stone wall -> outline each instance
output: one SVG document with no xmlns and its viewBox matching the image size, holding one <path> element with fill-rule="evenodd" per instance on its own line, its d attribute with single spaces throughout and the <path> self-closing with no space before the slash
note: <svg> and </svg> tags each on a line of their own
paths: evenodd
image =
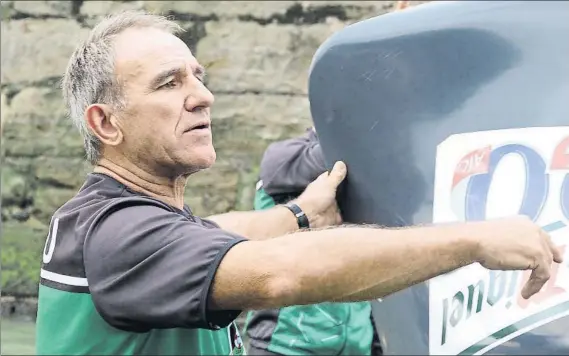
<svg viewBox="0 0 569 356">
<path fill-rule="evenodd" d="M 311 124 L 307 94 L 307 72 L 314 52 L 325 39 L 348 24 L 379 15 L 393 9 L 395 1 L 2 1 L 1 83 L 2 145 L 2 211 L 3 231 L 2 254 L 3 291 L 15 294 L 34 294 L 42 246 L 51 214 L 77 191 L 90 167 L 85 163 L 81 139 L 65 116 L 58 84 L 69 57 L 78 40 L 84 37 L 96 21 L 107 14 L 124 9 L 145 9 L 173 16 L 187 31 L 183 38 L 208 71 L 208 86 L 216 96 L 216 103 L 212 111 L 214 140 L 219 159 L 214 167 L 192 177 L 187 188 L 187 201 L 197 214 L 204 215 L 251 207 L 260 158 L 265 147 L 272 141 L 289 137 L 300 133 Z"/>
</svg>

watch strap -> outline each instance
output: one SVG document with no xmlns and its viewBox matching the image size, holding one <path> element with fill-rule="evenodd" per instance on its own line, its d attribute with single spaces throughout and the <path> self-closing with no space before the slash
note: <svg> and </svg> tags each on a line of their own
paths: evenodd
<svg viewBox="0 0 569 356">
<path fill-rule="evenodd" d="M 308 218 L 304 212 L 297 204 L 291 203 L 290 202 L 284 205 L 284 206 L 290 210 L 295 216 L 297 220 L 298 225 L 300 229 L 306 228 L 310 228 L 310 226 Z"/>
</svg>

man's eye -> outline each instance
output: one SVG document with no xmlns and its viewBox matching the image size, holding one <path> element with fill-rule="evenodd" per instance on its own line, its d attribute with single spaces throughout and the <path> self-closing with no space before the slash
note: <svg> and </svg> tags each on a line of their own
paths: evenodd
<svg viewBox="0 0 569 356">
<path fill-rule="evenodd" d="M 175 80 L 171 80 L 160 87 L 161 88 L 171 89 L 176 87 L 177 84 Z"/>
</svg>

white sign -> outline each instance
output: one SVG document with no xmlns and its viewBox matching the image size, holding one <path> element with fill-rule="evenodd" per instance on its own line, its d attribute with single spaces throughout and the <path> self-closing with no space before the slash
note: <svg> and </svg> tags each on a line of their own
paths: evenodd
<svg viewBox="0 0 569 356">
<path fill-rule="evenodd" d="M 490 271 L 477 264 L 471 265 L 429 281 L 429 353 L 435 355 L 481 354 L 525 332 L 569 314 L 569 197 L 569 127 L 546 127 L 537 128 L 499 130 L 453 135 L 438 146 L 437 151 L 434 194 L 433 222 L 444 222 L 481 220 L 518 214 L 527 215 L 551 234 L 555 244 L 563 248 L 566 262 L 562 265 L 556 264 L 550 280 L 540 292 L 528 300 L 521 298 L 521 289 L 530 273 L 518 271 Z"/>
</svg>

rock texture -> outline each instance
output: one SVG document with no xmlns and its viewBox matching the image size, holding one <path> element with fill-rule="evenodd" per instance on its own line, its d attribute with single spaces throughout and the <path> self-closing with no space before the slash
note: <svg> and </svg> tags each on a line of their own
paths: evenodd
<svg viewBox="0 0 569 356">
<path fill-rule="evenodd" d="M 187 200 L 197 214 L 204 215 L 251 208 L 258 164 L 263 151 L 270 142 L 298 134 L 311 125 L 307 92 L 307 72 L 314 52 L 325 39 L 348 24 L 379 15 L 393 9 L 394 1 L 2 1 L 1 107 L 3 160 L 2 165 L 2 216 L 4 234 L 2 250 L 3 275 L 18 280 L 3 281 L 4 293 L 35 294 L 42 245 L 51 214 L 77 191 L 90 167 L 85 163 L 81 139 L 65 115 L 58 84 L 74 46 L 101 17 L 125 9 L 145 9 L 173 16 L 187 31 L 182 37 L 199 59 L 208 69 L 208 85 L 216 96 L 216 103 L 212 111 L 214 140 L 218 154 L 218 161 L 212 169 L 195 175 L 190 179 L 187 191 Z"/>
</svg>

